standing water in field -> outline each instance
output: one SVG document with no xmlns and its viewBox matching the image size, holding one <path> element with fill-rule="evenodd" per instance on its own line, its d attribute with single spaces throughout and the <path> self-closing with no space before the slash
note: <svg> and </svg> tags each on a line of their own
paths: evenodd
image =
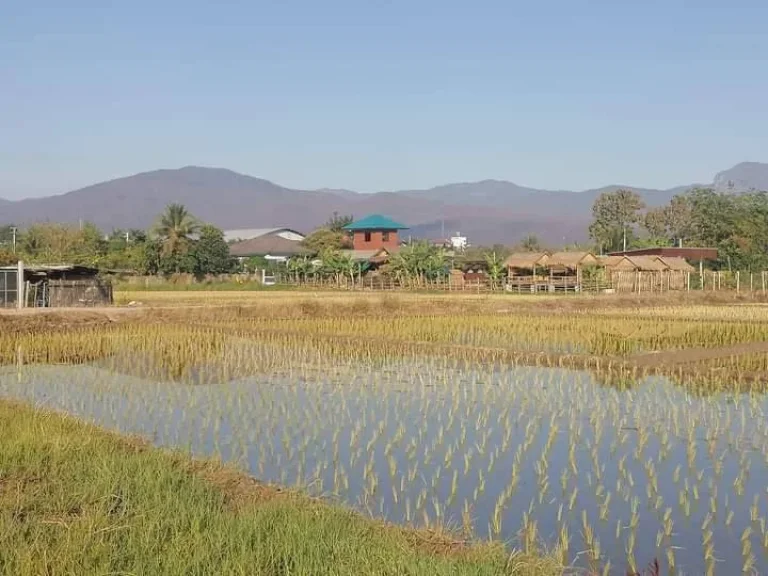
<svg viewBox="0 0 768 576">
<path fill-rule="evenodd" d="M 336 366 L 332 372 L 304 370 L 278 375 L 257 375 L 216 385 L 189 385 L 153 381 L 95 366 L 29 366 L 0 369 L 0 395 L 71 413 L 117 431 L 144 435 L 160 446 L 174 447 L 236 463 L 263 481 L 298 486 L 309 492 L 333 498 L 390 521 L 420 525 L 447 525 L 482 538 L 500 539 L 520 549 L 558 546 L 566 563 L 624 575 L 628 569 L 639 571 L 655 558 L 673 573 L 700 574 L 768 573 L 767 490 L 768 432 L 766 396 L 752 395 L 695 396 L 661 378 L 648 378 L 625 390 L 605 385 L 586 372 L 548 368 L 463 366 L 390 360 L 378 366 Z"/>
</svg>

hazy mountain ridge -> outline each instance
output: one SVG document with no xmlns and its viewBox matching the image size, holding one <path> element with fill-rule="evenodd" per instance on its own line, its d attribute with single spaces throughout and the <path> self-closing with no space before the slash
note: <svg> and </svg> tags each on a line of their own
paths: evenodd
<svg viewBox="0 0 768 576">
<path fill-rule="evenodd" d="M 754 190 L 768 191 L 768 164 L 753 162 L 743 162 L 728 170 L 720 172 L 715 176 L 713 186 L 717 190 L 723 192 L 742 192 Z"/>
<path fill-rule="evenodd" d="M 284 187 L 267 180 L 245 175 L 226 169 L 189 166 L 178 169 L 161 169 L 96 184 L 61 195 L 15 201 L 0 200 L 0 223 L 28 224 L 41 221 L 70 222 L 91 221 L 104 229 L 150 226 L 158 214 L 171 202 L 182 202 L 194 214 L 223 228 L 249 228 L 285 226 L 308 231 L 321 224 L 334 212 L 359 216 L 371 213 L 384 213 L 409 225 L 413 236 L 436 238 L 459 231 L 475 243 L 512 243 L 532 233 L 553 244 L 586 239 L 593 201 L 602 193 L 624 187 L 637 191 L 649 206 L 664 205 L 675 195 L 695 185 L 659 190 L 615 185 L 578 192 L 536 189 L 498 180 L 449 184 L 423 190 L 410 190 L 365 194 L 339 189 L 298 190 Z M 753 189 L 768 189 L 768 164 L 743 163 L 716 175 L 712 186 L 721 190 L 737 191 Z"/>
</svg>

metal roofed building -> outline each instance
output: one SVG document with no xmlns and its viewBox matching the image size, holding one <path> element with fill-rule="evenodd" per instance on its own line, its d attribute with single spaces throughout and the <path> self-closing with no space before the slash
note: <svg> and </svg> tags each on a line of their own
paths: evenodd
<svg viewBox="0 0 768 576">
<path fill-rule="evenodd" d="M 306 253 L 301 244 L 306 237 L 297 231 L 287 228 L 268 228 L 266 229 L 258 229 L 230 230 L 224 232 L 224 238 L 230 243 L 230 254 L 235 257 L 243 259 L 255 256 L 260 256 L 270 260 L 283 261 L 295 255 Z"/>
<path fill-rule="evenodd" d="M 377 250 L 383 248 L 388 249 L 396 249 L 400 246 L 399 231 L 408 229 L 407 227 L 384 216 L 376 214 L 368 216 L 360 220 L 351 223 L 343 228 L 352 235 L 353 250 L 358 251 Z"/>
</svg>

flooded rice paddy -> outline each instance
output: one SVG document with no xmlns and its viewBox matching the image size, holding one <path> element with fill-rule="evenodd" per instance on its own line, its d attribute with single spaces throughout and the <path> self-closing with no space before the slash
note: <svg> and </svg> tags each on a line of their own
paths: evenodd
<svg viewBox="0 0 768 576">
<path fill-rule="evenodd" d="M 265 482 L 296 486 L 390 521 L 425 526 L 443 525 L 473 537 L 499 539 L 518 549 L 556 549 L 566 564 L 610 575 L 640 570 L 657 558 L 665 573 L 706 574 L 768 573 L 768 447 L 767 398 L 761 394 L 699 396 L 658 376 L 644 377 L 623 389 L 607 386 L 591 373 L 564 369 L 393 359 L 372 363 L 336 360 L 319 369 L 257 370 L 245 377 L 208 384 L 186 385 L 152 378 L 151 361 L 143 357 L 130 364 L 124 357 L 83 365 L 29 365 L 0 367 L 0 395 L 70 413 L 120 432 L 141 434 L 156 443 L 235 463 Z"/>
</svg>

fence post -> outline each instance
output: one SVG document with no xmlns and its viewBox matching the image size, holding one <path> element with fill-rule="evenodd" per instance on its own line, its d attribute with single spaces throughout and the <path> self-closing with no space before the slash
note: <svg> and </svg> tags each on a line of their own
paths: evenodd
<svg viewBox="0 0 768 576">
<path fill-rule="evenodd" d="M 17 308 L 20 309 L 26 307 L 26 294 L 24 278 L 24 265 L 23 261 L 19 260 L 17 264 L 17 280 L 16 284 Z"/>
</svg>

